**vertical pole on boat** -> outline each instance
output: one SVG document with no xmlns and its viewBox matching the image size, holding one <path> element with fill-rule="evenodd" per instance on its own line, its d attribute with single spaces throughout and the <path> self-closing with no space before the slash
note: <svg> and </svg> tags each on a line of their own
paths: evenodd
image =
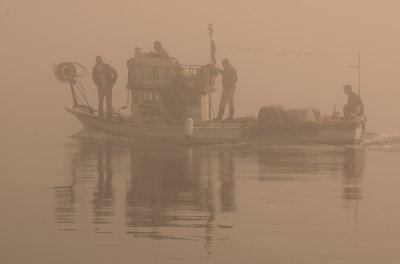
<svg viewBox="0 0 400 264">
<path fill-rule="evenodd" d="M 358 84 L 359 88 L 358 86 L 359 89 L 358 94 L 359 92 L 359 96 L 361 96 L 361 71 L 360 56 L 360 51 L 358 51 Z"/>
<path fill-rule="evenodd" d="M 212 24 L 210 23 L 208 27 L 210 40 L 210 64 L 215 66 L 216 62 L 216 58 L 215 56 L 216 52 L 216 48 L 215 44 L 213 40 L 213 35 L 214 29 Z M 208 91 L 208 98 L 209 100 L 208 105 L 209 117 L 211 126 L 213 126 L 213 118 L 212 113 L 213 111 L 212 106 L 212 102 L 211 91 Z"/>
<path fill-rule="evenodd" d="M 214 65 L 216 64 L 216 58 L 215 56 L 216 52 L 216 48 L 215 44 L 213 40 L 213 36 L 214 30 L 213 26 L 210 22 L 208 29 L 209 30 L 210 42 L 210 63 Z"/>
<path fill-rule="evenodd" d="M 74 106 L 74 107 L 78 105 L 76 97 L 76 95 L 74 87 L 74 83 L 71 79 L 69 82 L 70 87 L 73 100 Z"/>
</svg>

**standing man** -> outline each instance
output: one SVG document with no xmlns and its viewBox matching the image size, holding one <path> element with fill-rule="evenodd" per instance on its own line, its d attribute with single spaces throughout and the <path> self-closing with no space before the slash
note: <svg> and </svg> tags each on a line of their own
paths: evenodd
<svg viewBox="0 0 400 264">
<path fill-rule="evenodd" d="M 92 73 L 92 77 L 95 83 L 98 88 L 98 93 L 99 101 L 98 112 L 100 117 L 103 117 L 103 103 L 104 97 L 106 97 L 107 111 L 107 118 L 112 118 L 112 88 L 115 83 L 117 79 L 118 74 L 109 64 L 103 63 L 101 56 L 96 56 L 96 64 L 93 68 Z"/>
<path fill-rule="evenodd" d="M 348 96 L 348 100 L 347 103 L 343 108 L 344 120 L 350 120 L 352 116 L 353 115 L 357 114 L 361 117 L 364 113 L 364 105 L 359 95 L 352 91 L 352 89 L 351 85 L 346 85 L 343 87 L 344 93 Z"/>
<path fill-rule="evenodd" d="M 221 73 L 222 77 L 223 91 L 221 96 L 218 115 L 215 121 L 222 121 L 222 120 L 226 106 L 229 102 L 229 117 L 224 121 L 233 121 L 234 111 L 235 111 L 234 100 L 234 96 L 236 85 L 237 79 L 237 74 L 235 69 L 233 68 L 228 59 L 224 59 L 222 62 L 223 69 L 216 68 L 217 72 Z"/>
</svg>

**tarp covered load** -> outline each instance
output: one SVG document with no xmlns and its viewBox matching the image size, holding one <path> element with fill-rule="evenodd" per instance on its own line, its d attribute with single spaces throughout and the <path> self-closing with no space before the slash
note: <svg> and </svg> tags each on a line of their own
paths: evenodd
<svg viewBox="0 0 400 264">
<path fill-rule="evenodd" d="M 262 126 L 280 126 L 298 124 L 313 122 L 316 122 L 317 120 L 313 110 L 309 108 L 287 108 L 283 106 L 279 105 L 273 105 L 269 106 L 264 106 L 260 108 L 258 115 L 257 125 Z"/>
</svg>

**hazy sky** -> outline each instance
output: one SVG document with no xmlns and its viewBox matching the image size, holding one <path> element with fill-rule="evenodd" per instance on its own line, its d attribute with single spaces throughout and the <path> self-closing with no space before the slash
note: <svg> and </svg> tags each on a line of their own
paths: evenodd
<svg viewBox="0 0 400 264">
<path fill-rule="evenodd" d="M 400 1 L 339 0 L 245 1 L 179 1 L 117 1 L 51 1 L 17 1 L 1 0 L 0 5 L 1 58 L 0 69 L 2 80 L 0 117 L 3 129 L 10 129 L 27 125 L 33 127 L 67 127 L 77 123 L 63 109 L 63 105 L 72 102 L 67 87 L 57 82 L 53 76 L 51 62 L 76 61 L 82 63 L 91 71 L 95 56 L 100 55 L 118 71 L 120 76 L 114 90 L 114 104 L 123 105 L 126 99 L 126 61 L 133 53 L 135 46 L 141 46 L 144 51 L 152 49 L 153 40 L 160 40 L 171 55 L 176 57 L 182 64 L 206 64 L 209 59 L 208 23 L 213 22 L 215 29 L 215 39 L 217 43 L 249 48 L 284 51 L 361 51 L 361 80 L 362 94 L 368 117 L 368 130 L 376 132 L 398 130 L 400 126 L 398 121 L 400 89 Z M 218 64 L 224 58 L 229 58 L 238 72 L 239 78 L 236 100 L 239 114 L 257 114 L 259 106 L 271 104 L 318 107 L 326 114 L 331 113 L 335 104 L 340 110 L 346 99 L 341 89 L 344 84 L 351 83 L 356 90 L 358 86 L 357 70 L 349 67 L 357 64 L 357 54 L 306 56 L 259 53 L 217 47 Z M 87 77 L 84 82 L 92 106 L 97 104 L 96 91 L 91 79 Z"/>
</svg>

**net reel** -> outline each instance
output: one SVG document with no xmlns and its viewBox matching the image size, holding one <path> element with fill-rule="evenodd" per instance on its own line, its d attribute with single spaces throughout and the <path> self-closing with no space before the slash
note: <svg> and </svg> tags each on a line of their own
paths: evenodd
<svg viewBox="0 0 400 264">
<path fill-rule="evenodd" d="M 57 80 L 62 83 L 68 83 L 70 87 L 71 92 L 74 105 L 74 107 L 84 108 L 90 110 L 90 112 L 94 112 L 92 108 L 89 104 L 87 100 L 83 85 L 79 82 L 78 78 L 82 78 L 87 76 L 87 72 L 86 68 L 82 65 L 78 63 L 74 62 L 63 62 L 58 64 L 53 63 L 54 74 Z"/>
<path fill-rule="evenodd" d="M 74 62 L 64 62 L 57 64 L 53 64 L 54 73 L 57 80 L 63 83 L 74 83 L 76 82 L 78 78 L 87 76 L 87 71 L 85 67 L 82 65 L 78 63 Z"/>
</svg>

